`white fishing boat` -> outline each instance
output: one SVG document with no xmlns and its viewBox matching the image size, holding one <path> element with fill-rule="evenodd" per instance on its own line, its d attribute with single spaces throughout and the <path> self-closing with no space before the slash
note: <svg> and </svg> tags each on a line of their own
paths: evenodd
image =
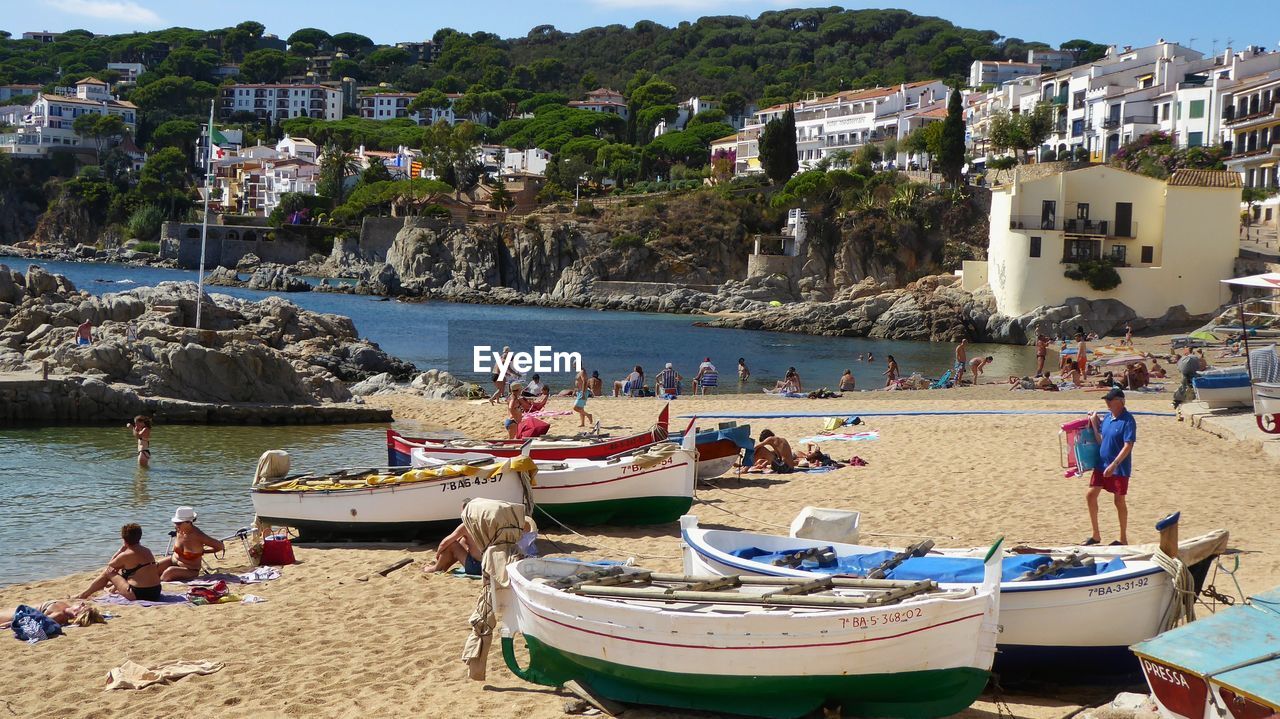
<svg viewBox="0 0 1280 719">
<path fill-rule="evenodd" d="M 1242 407 L 1250 405 L 1253 400 L 1249 376 L 1246 367 L 1228 367 L 1201 372 L 1192 379 L 1192 384 L 1195 390 L 1197 400 L 1204 403 L 1210 408 Z"/>
<path fill-rule="evenodd" d="M 309 474 L 256 479 L 251 491 L 255 513 L 262 522 L 298 529 L 301 540 L 350 539 L 410 539 L 442 536 L 457 526 L 463 505 L 470 499 L 481 497 L 517 503 L 525 502 L 526 487 L 538 469 L 526 456 L 499 460 L 490 459 L 485 464 L 453 464 L 413 470 L 376 468 L 350 469 L 321 475 Z"/>
<path fill-rule="evenodd" d="M 713 579 L 661 574 L 632 567 L 601 567 L 562 560 L 525 559 L 507 567 L 508 588 L 496 592 L 503 625 L 501 643 L 507 667 L 524 680 L 554 687 L 574 680 L 596 694 L 614 701 L 766 717 L 800 717 L 823 707 L 844 715 L 925 719 L 953 714 L 969 706 L 987 684 L 995 646 L 1000 582 L 997 541 L 982 583 L 945 590 L 930 582 L 813 578 L 737 577 Z M 521 667 L 514 651 L 517 633 L 528 647 L 528 667 Z"/>
<path fill-rule="evenodd" d="M 1128 646 L 1161 633 L 1174 600 L 1174 586 L 1170 575 L 1152 559 L 1126 558 L 1100 547 L 1096 554 L 1006 554 L 1003 567 L 998 668 L 1033 671 L 1061 668 L 1077 671 L 1119 667 L 1137 670 Z M 681 518 L 685 574 L 705 576 L 750 574 L 782 577 L 865 576 L 899 553 L 880 547 L 748 532 L 699 528 L 696 516 Z M 970 549 L 929 549 L 915 554 L 883 575 L 893 579 L 931 578 L 947 589 L 973 586 L 982 580 L 981 555 Z"/>
<path fill-rule="evenodd" d="M 691 507 L 695 487 L 696 459 L 696 434 L 691 431 L 684 433 L 681 446 L 663 443 L 603 460 L 569 459 L 558 461 L 536 461 L 537 475 L 530 488 L 530 494 L 536 513 L 572 526 L 599 524 L 626 525 L 644 525 L 674 522 Z M 412 455 L 414 466 L 428 467 L 437 461 L 430 453 L 415 449 Z"/>
</svg>

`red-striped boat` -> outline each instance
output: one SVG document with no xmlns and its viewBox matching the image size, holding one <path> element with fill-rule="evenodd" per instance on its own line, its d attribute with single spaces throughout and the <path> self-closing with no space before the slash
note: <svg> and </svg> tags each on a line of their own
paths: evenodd
<svg viewBox="0 0 1280 719">
<path fill-rule="evenodd" d="M 669 437 L 668 426 L 669 404 L 662 409 L 654 426 L 643 432 L 621 438 L 541 437 L 533 440 L 529 456 L 535 460 L 556 460 L 579 459 L 599 460 L 665 440 Z M 529 440 L 494 439 L 480 440 L 430 438 L 408 438 L 388 428 L 387 435 L 388 466 L 399 467 L 411 466 L 414 449 L 425 450 L 428 456 L 451 461 L 465 461 L 487 457 L 513 457 L 521 454 L 521 448 Z"/>
</svg>

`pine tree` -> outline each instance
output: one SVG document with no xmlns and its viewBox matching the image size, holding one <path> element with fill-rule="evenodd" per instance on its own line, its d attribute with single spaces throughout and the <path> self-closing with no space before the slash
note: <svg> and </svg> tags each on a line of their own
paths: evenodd
<svg viewBox="0 0 1280 719">
<path fill-rule="evenodd" d="M 943 124 L 936 162 L 945 179 L 952 184 L 959 184 L 965 153 L 965 125 L 962 114 L 961 95 L 959 89 L 953 89 L 949 99 L 947 116 Z"/>
<path fill-rule="evenodd" d="M 777 118 L 766 124 L 759 140 L 759 150 L 762 165 L 768 178 L 775 183 L 784 183 L 795 174 L 799 166 L 797 157 L 794 113 L 789 108 L 781 118 Z"/>
</svg>

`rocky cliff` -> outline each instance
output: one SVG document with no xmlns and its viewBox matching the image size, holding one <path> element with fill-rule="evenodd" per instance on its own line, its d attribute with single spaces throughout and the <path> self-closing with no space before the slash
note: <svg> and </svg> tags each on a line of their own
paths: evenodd
<svg viewBox="0 0 1280 719">
<path fill-rule="evenodd" d="M 0 265 L 0 370 L 86 375 L 125 386 L 140 396 L 163 397 L 201 402 L 298 404 L 347 401 L 352 397 L 345 384 L 383 373 L 406 380 L 413 374 L 413 366 L 387 355 L 374 344 L 359 338 L 350 318 L 307 312 L 276 296 L 255 302 L 220 296 L 216 302 L 204 296 L 202 331 L 194 329 L 197 302 L 195 283 L 165 283 L 97 297 L 75 289 L 69 281 L 33 265 L 25 276 Z M 85 346 L 75 343 L 76 327 L 86 321 L 93 324 L 94 342 Z"/>
</svg>

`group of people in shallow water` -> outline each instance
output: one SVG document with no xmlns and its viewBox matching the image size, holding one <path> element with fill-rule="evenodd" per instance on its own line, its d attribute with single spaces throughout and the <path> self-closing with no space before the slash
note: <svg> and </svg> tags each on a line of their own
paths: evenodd
<svg viewBox="0 0 1280 719">
<path fill-rule="evenodd" d="M 174 525 L 172 553 L 158 560 L 152 550 L 142 544 L 142 527 L 136 523 L 125 524 L 120 530 L 121 546 L 110 558 L 98 576 L 75 598 L 50 600 L 34 606 L 38 611 L 61 626 L 73 623 L 88 615 L 91 621 L 96 610 L 86 601 L 104 589 L 129 601 L 159 601 L 162 597 L 162 581 L 180 582 L 196 578 L 202 571 L 204 554 L 225 551 L 225 543 L 210 536 L 196 526 L 197 513 L 191 506 L 177 507 L 172 520 Z M 15 611 L 0 612 L 0 629 L 6 628 L 14 619 Z"/>
</svg>

